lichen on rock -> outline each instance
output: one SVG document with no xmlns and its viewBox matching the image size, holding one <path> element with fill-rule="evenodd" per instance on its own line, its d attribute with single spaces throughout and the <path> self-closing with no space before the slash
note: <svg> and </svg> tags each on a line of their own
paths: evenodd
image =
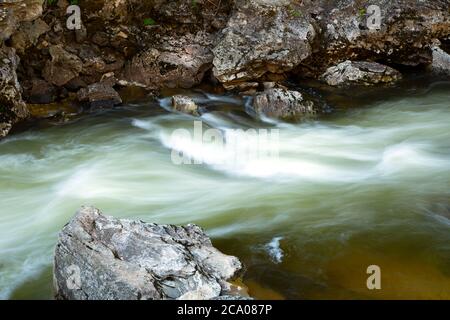
<svg viewBox="0 0 450 320">
<path fill-rule="evenodd" d="M 228 90 L 236 87 L 242 82 L 250 82 L 258 79 L 267 73 L 281 74 L 292 69 L 312 54 L 311 44 L 316 36 L 316 32 L 308 15 L 298 15 L 292 7 L 288 5 L 289 1 L 273 1 L 237 0 L 235 9 L 228 21 L 227 27 L 223 30 L 217 45 L 213 48 L 214 56 L 214 75 Z"/>
<path fill-rule="evenodd" d="M 401 73 L 394 69 L 388 66 L 373 62 L 357 61 L 350 61 L 348 60 L 335 66 L 328 68 L 327 70 L 320 78 L 331 86 L 367 85 L 384 84 L 390 84 L 402 78 Z"/>
</svg>

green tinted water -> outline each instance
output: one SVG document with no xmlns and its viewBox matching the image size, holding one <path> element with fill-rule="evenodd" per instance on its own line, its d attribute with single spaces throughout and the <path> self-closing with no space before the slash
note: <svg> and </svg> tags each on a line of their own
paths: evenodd
<svg viewBox="0 0 450 320">
<path fill-rule="evenodd" d="M 179 224 L 196 223 L 204 227 L 216 246 L 224 252 L 240 257 L 248 268 L 244 281 L 252 295 L 261 298 L 450 298 L 450 83 L 440 83 L 420 92 L 382 99 L 315 121 L 295 125 L 259 123 L 246 116 L 240 100 L 211 97 L 205 101 L 214 111 L 203 116 L 202 120 L 211 127 L 230 128 L 269 127 L 279 129 L 279 157 L 234 165 L 229 160 L 220 165 L 207 161 L 216 157 L 229 158 L 213 145 L 196 143 L 174 144 L 170 137 L 174 129 L 183 128 L 193 131 L 193 117 L 168 113 L 156 104 L 142 105 L 83 118 L 68 124 L 37 129 L 14 135 L 0 141 L 0 298 L 52 298 L 51 273 L 52 253 L 58 232 L 81 205 L 94 205 L 109 215 L 139 219 L 150 222 Z M 196 156 L 202 154 L 207 163 L 199 165 L 174 165 L 171 160 L 172 147 Z M 373 264 L 381 266 L 382 290 L 367 290 L 366 267 Z"/>
</svg>

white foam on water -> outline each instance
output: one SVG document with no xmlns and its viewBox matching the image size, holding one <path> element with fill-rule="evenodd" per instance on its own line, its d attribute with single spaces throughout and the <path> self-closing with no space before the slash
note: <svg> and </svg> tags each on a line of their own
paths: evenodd
<svg viewBox="0 0 450 320">
<path fill-rule="evenodd" d="M 265 245 L 265 248 L 267 252 L 271 258 L 273 262 L 278 264 L 282 262 L 284 255 L 284 253 L 280 246 L 280 242 L 285 238 L 279 236 L 278 237 L 274 237 L 270 242 Z"/>
<path fill-rule="evenodd" d="M 132 119 L 132 125 L 138 128 L 146 130 L 150 130 L 154 129 L 154 125 L 152 122 L 138 119 Z"/>
<path fill-rule="evenodd" d="M 209 93 L 205 93 L 205 97 L 208 98 L 201 102 L 208 102 L 208 100 L 216 102 L 221 102 L 229 104 L 237 105 L 241 105 L 242 104 L 242 100 L 234 96 L 230 96 L 218 95 Z"/>
</svg>

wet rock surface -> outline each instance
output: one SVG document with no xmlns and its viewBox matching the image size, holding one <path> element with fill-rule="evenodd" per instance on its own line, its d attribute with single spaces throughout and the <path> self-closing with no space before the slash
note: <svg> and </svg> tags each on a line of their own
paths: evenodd
<svg viewBox="0 0 450 320">
<path fill-rule="evenodd" d="M 194 115 L 198 115 L 198 107 L 197 105 L 192 98 L 186 96 L 180 95 L 176 95 L 172 97 L 172 106 L 173 110 L 180 112 L 189 114 Z"/>
<path fill-rule="evenodd" d="M 101 82 L 99 83 L 92 84 L 85 88 L 80 89 L 77 94 L 78 101 L 85 103 L 92 108 L 106 108 L 114 106 L 122 103 L 121 97 L 119 95 L 110 84 Z"/>
<path fill-rule="evenodd" d="M 300 92 L 296 91 L 279 88 L 273 88 L 265 90 L 265 91 L 254 96 L 253 101 L 253 109 L 259 114 L 271 118 L 286 120 L 297 120 L 313 116 L 316 113 L 313 102 L 304 98 Z"/>
<path fill-rule="evenodd" d="M 321 77 L 322 80 L 331 86 L 367 85 L 384 84 L 392 83 L 401 79 L 401 73 L 390 67 L 374 62 L 352 61 L 345 61 L 333 67 L 328 68 L 326 72 Z"/>
<path fill-rule="evenodd" d="M 59 236 L 55 251 L 54 262 L 54 285 L 56 299 L 93 300 L 115 299 L 122 300 L 172 299 L 216 299 L 222 297 L 229 298 L 233 286 L 228 282 L 238 276 L 243 267 L 241 263 L 236 257 L 225 255 L 212 246 L 211 241 L 197 225 L 176 226 L 151 224 L 140 221 L 120 220 L 105 216 L 97 209 L 90 207 L 83 207 L 62 230 Z"/>
</svg>

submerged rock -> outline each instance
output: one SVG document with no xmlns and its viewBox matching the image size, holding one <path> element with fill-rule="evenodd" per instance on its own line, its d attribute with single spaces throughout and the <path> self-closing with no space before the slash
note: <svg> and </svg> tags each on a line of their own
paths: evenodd
<svg viewBox="0 0 450 320">
<path fill-rule="evenodd" d="M 176 95 L 172 97 L 172 108 L 176 111 L 194 115 L 198 115 L 198 107 L 192 98 L 186 96 L 180 95 Z"/>
<path fill-rule="evenodd" d="M 140 221 L 120 220 L 105 216 L 97 209 L 90 207 L 83 207 L 63 229 L 59 235 L 54 258 L 54 285 L 56 299 L 92 300 L 97 299 L 137 300 L 158 299 L 213 299 L 230 294 L 232 285 L 228 282 L 238 276 L 243 267 L 241 263 L 236 257 L 225 255 L 212 246 L 211 241 L 198 226 L 190 224 L 182 227 L 151 224 Z"/>
<path fill-rule="evenodd" d="M 307 117 L 312 116 L 316 113 L 314 109 L 314 103 L 309 100 L 305 100 L 303 96 L 300 92 L 278 88 L 272 88 L 256 95 L 253 100 L 253 107 L 256 112 L 270 118 L 274 118 L 284 120 L 298 120 Z"/>
<path fill-rule="evenodd" d="M 14 49 L 2 46 L 0 45 L 0 138 L 6 136 L 14 124 L 28 116 L 28 111 L 24 102 L 22 99 L 22 90 L 18 81 L 16 71 L 19 61 Z"/>
<path fill-rule="evenodd" d="M 401 73 L 390 67 L 374 62 L 350 61 L 347 60 L 335 66 L 328 68 L 326 72 L 321 77 L 321 79 L 331 86 L 360 85 L 364 85 L 385 84 L 394 82 L 401 79 Z"/>
</svg>

